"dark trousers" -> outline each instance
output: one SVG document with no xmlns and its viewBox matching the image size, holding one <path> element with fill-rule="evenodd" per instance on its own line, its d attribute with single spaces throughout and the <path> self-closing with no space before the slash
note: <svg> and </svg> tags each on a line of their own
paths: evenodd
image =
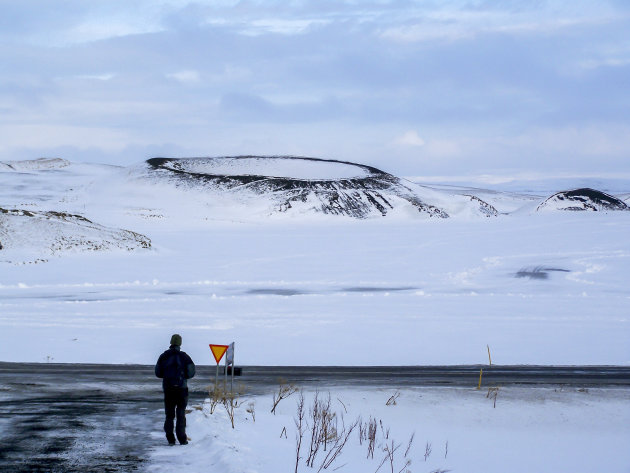
<svg viewBox="0 0 630 473">
<path fill-rule="evenodd" d="M 186 423 L 185 412 L 188 400 L 188 388 L 164 388 L 164 395 L 165 412 L 166 418 L 164 424 L 164 430 L 169 443 L 175 443 L 175 436 L 173 433 L 174 421 L 176 419 L 175 433 L 180 443 L 187 443 L 187 438 L 185 429 Z"/>
</svg>

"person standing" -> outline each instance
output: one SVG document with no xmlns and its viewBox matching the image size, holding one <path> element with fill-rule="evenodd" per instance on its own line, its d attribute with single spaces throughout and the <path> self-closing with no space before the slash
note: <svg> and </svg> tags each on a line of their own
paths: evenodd
<svg viewBox="0 0 630 473">
<path fill-rule="evenodd" d="M 160 355 L 155 367 L 155 375 L 163 380 L 165 415 L 164 429 L 169 445 L 175 445 L 175 435 L 182 446 L 187 444 L 185 411 L 188 401 L 188 391 L 187 380 L 195 376 L 195 366 L 190 356 L 181 350 L 182 338 L 178 333 L 171 336 L 169 349 Z M 175 418 L 176 419 L 175 434 L 173 432 Z"/>
</svg>

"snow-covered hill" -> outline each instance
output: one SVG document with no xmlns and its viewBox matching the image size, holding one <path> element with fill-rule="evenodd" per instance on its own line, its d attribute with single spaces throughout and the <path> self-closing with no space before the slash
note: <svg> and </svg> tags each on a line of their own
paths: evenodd
<svg viewBox="0 0 630 473">
<path fill-rule="evenodd" d="M 66 252 L 94 251 L 118 249 L 130 250 L 151 248 L 151 242 L 149 238 L 131 231 L 104 227 L 78 215 L 55 211 L 44 212 L 12 209 L 5 209 L 0 207 L 0 248 L 3 262 L 23 262 L 24 253 L 33 255 L 41 258 Z"/>
<path fill-rule="evenodd" d="M 60 158 L 39 158 L 34 160 L 8 161 L 0 162 L 0 171 L 5 171 L 9 170 L 18 171 L 25 171 L 23 172 L 34 171 L 56 169 L 64 168 L 72 164 L 68 161 Z"/>
<path fill-rule="evenodd" d="M 555 210 L 568 211 L 625 211 L 630 210 L 630 207 L 623 201 L 613 196 L 597 190 L 589 188 L 582 188 L 578 189 L 558 192 L 547 199 L 538 206 L 537 210 L 542 211 L 551 211 Z"/>
<path fill-rule="evenodd" d="M 162 184 L 167 183 L 179 189 L 201 193 L 208 203 L 220 201 L 237 213 L 252 217 L 264 217 L 279 213 L 296 215 L 321 214 L 346 216 L 360 219 L 405 213 L 429 217 L 446 218 L 453 215 L 497 216 L 497 210 L 477 197 L 451 194 L 422 187 L 372 167 L 348 162 L 312 158 L 281 156 L 264 157 L 258 156 L 240 156 L 236 157 L 193 158 L 177 159 L 155 158 L 134 169 L 132 176 L 147 183 Z"/>
</svg>

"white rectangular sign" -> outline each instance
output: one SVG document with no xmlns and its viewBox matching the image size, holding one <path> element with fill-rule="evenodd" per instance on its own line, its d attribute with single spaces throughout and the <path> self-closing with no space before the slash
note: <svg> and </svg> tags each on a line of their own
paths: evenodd
<svg viewBox="0 0 630 473">
<path fill-rule="evenodd" d="M 234 348 L 235 344 L 233 341 L 228 347 L 226 354 L 226 366 L 234 365 Z"/>
</svg>

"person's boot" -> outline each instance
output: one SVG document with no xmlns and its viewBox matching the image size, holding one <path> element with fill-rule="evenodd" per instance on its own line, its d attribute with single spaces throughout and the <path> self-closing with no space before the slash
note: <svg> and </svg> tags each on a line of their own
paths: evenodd
<svg viewBox="0 0 630 473">
<path fill-rule="evenodd" d="M 176 440 L 174 435 L 173 434 L 165 436 L 167 437 L 168 444 L 172 446 L 176 444 Z"/>
</svg>

